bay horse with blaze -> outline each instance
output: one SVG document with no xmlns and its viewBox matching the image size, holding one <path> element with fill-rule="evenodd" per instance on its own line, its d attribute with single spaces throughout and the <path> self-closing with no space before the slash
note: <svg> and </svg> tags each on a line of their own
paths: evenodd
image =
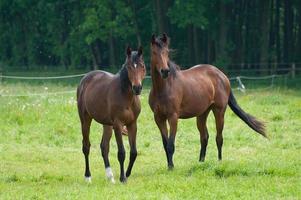
<svg viewBox="0 0 301 200">
<path fill-rule="evenodd" d="M 92 119 L 103 125 L 103 133 L 100 145 L 101 152 L 103 159 L 107 178 L 114 183 L 114 178 L 108 157 L 112 132 L 114 130 L 116 140 L 118 148 L 118 159 L 120 166 L 120 181 L 125 182 L 127 177 L 129 177 L 133 166 L 137 156 L 136 142 L 137 124 L 137 119 L 140 113 L 141 107 L 139 98 L 142 88 L 142 81 L 145 76 L 146 70 L 142 54 L 142 48 L 140 47 L 138 51 L 132 51 L 129 46 L 127 50 L 125 63 L 123 65 L 121 70 L 115 75 L 102 71 L 93 71 L 87 74 L 81 81 L 77 90 L 77 101 L 78 111 L 81 123 L 82 133 L 83 138 L 82 143 L 82 149 L 85 159 L 85 177 L 87 181 L 91 182 L 91 175 L 89 165 L 90 139 L 89 141 L 90 126 Z M 125 175 L 124 170 L 125 151 L 122 138 L 123 125 L 127 127 L 130 150 L 130 155 L 129 164 Z"/>
<path fill-rule="evenodd" d="M 151 41 L 151 70 L 152 86 L 149 97 L 149 104 L 154 114 L 154 118 L 162 137 L 163 145 L 166 153 L 169 170 L 174 167 L 173 160 L 173 156 L 175 149 L 175 140 L 177 131 L 178 119 L 180 118 L 184 119 L 189 118 L 196 117 L 197 121 L 197 125 L 200 135 L 201 150 L 200 150 L 199 161 L 205 161 L 206 150 L 209 136 L 206 124 L 208 114 L 212 109 L 216 123 L 216 141 L 218 152 L 218 159 L 222 160 L 222 152 L 223 138 L 222 133 L 224 125 L 224 115 L 228 104 L 240 119 L 242 119 L 247 125 L 260 134 L 266 137 L 264 124 L 242 110 L 242 108 L 238 105 L 231 89 L 229 80 L 224 73 L 214 66 L 205 64 L 195 66 L 186 70 L 182 70 L 173 62 L 169 58 L 169 39 L 165 33 L 162 37 L 156 37 L 153 35 Z M 167 121 L 170 128 L 168 136 Z"/>
</svg>

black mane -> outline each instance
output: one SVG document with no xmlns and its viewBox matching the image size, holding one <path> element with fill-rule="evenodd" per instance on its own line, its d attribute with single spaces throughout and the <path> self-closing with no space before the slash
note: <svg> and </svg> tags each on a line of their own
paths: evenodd
<svg viewBox="0 0 301 200">
<path fill-rule="evenodd" d="M 176 76 L 176 72 L 180 70 L 180 68 L 177 64 L 170 60 L 168 61 L 168 65 L 170 69 L 170 74 L 175 77 Z"/>
<path fill-rule="evenodd" d="M 123 92 L 127 92 L 128 88 L 132 86 L 128 76 L 128 72 L 126 64 L 127 62 L 128 57 L 125 62 L 122 66 L 122 67 L 118 73 L 120 77 L 121 83 L 121 88 Z M 130 60 L 131 58 L 132 63 L 137 63 L 139 56 L 137 51 L 132 51 Z"/>
<path fill-rule="evenodd" d="M 121 89 L 124 93 L 125 92 L 127 91 L 130 86 L 131 88 L 131 83 L 128 76 L 128 72 L 127 68 L 125 64 L 124 63 L 122 67 L 118 73 L 120 77 L 121 83 Z"/>
</svg>

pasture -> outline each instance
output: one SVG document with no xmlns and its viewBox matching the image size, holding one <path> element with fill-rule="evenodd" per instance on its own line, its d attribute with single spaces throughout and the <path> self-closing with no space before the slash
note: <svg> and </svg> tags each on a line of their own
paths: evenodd
<svg viewBox="0 0 301 200">
<path fill-rule="evenodd" d="M 27 92 L 52 92 L 74 90 L 74 93 L 44 96 L 0 97 L 0 199 L 156 199 L 301 199 L 301 160 L 300 156 L 301 146 L 300 132 L 301 128 L 301 92 L 296 90 L 273 89 L 262 91 L 252 91 L 245 94 L 235 92 L 236 99 L 243 109 L 267 123 L 268 140 L 253 131 L 228 108 L 226 114 L 224 132 L 223 161 L 217 162 L 217 151 L 215 143 L 215 124 L 211 113 L 208 120 L 209 138 L 205 163 L 198 163 L 200 146 L 199 135 L 196 125 L 195 119 L 183 120 L 179 121 L 174 160 L 175 167 L 173 171 L 168 171 L 165 154 L 159 132 L 148 104 L 149 88 L 144 88 L 141 96 L 142 106 L 142 111 L 138 120 L 137 148 L 138 156 L 131 175 L 126 184 L 118 182 L 114 185 L 106 181 L 104 166 L 99 147 L 102 129 L 97 123 L 92 122 L 91 137 L 90 165 L 92 176 L 92 184 L 87 184 L 84 180 L 84 157 L 81 150 L 82 140 L 75 96 L 75 86 L 69 86 L 52 83 L 46 86 L 18 83 L 0 84 L 1 94 L 23 94 Z M 117 146 L 113 135 L 111 142 L 110 157 L 111 165 L 117 181 L 119 177 L 119 165 L 117 159 Z M 123 137 L 126 150 L 126 167 L 129 159 L 129 149 L 127 137 Z"/>
</svg>

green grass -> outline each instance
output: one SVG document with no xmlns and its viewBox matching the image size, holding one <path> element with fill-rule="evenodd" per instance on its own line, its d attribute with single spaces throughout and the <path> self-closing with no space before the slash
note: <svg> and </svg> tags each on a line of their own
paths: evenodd
<svg viewBox="0 0 301 200">
<path fill-rule="evenodd" d="M 53 96 L 13 97 L 0 97 L 0 199 L 301 199 L 301 160 L 300 156 L 301 146 L 300 132 L 301 128 L 301 91 L 275 89 L 267 91 L 255 91 L 244 94 L 238 92 L 234 93 L 239 103 L 244 110 L 267 122 L 267 130 L 270 140 L 265 139 L 253 131 L 228 109 L 226 115 L 224 132 L 223 161 L 218 163 L 215 141 L 215 126 L 212 114 L 209 115 L 208 126 L 210 136 L 205 163 L 198 163 L 200 144 L 195 119 L 183 120 L 179 122 L 174 159 L 175 170 L 168 171 L 160 134 L 153 120 L 153 116 L 147 102 L 149 90 L 145 89 L 141 97 L 142 109 L 138 122 L 138 131 L 137 140 L 138 156 L 131 175 L 126 184 L 117 183 L 114 185 L 106 181 L 103 162 L 99 150 L 99 144 L 102 128 L 96 122 L 92 123 L 91 132 L 91 145 L 90 161 L 92 177 L 92 184 L 87 184 L 84 180 L 84 158 L 81 151 L 81 138 L 80 125 L 76 108 L 75 93 Z M 50 84 L 46 85 L 14 84 L 0 84 L 0 94 L 22 94 L 30 92 L 35 92 L 75 90 L 74 86 Z M 113 136 L 111 143 L 110 159 L 115 178 L 119 179 L 119 168 L 116 143 Z M 129 152 L 127 137 L 124 137 L 127 152 L 126 167 L 128 162 Z"/>
</svg>

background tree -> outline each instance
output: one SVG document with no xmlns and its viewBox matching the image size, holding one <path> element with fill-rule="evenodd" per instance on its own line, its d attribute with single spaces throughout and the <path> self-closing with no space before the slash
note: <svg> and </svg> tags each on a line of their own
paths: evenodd
<svg viewBox="0 0 301 200">
<path fill-rule="evenodd" d="M 146 64 L 149 60 L 149 42 L 151 34 L 166 32 L 171 38 L 171 44 L 174 51 L 174 60 L 184 67 L 188 67 L 200 63 L 210 63 L 226 70 L 259 69 L 269 67 L 273 70 L 286 67 L 294 62 L 298 65 L 301 61 L 301 3 L 297 0 L 202 0 L 168 0 L 164 1 L 128 0 L 89 0 L 85 1 L 77 0 L 0 0 L 0 66 L 6 70 L 32 70 L 54 69 L 71 70 L 77 68 L 85 70 L 109 67 L 107 70 L 120 68 L 124 58 L 124 49 L 128 43 L 134 47 L 140 45 L 144 46 Z"/>
</svg>

